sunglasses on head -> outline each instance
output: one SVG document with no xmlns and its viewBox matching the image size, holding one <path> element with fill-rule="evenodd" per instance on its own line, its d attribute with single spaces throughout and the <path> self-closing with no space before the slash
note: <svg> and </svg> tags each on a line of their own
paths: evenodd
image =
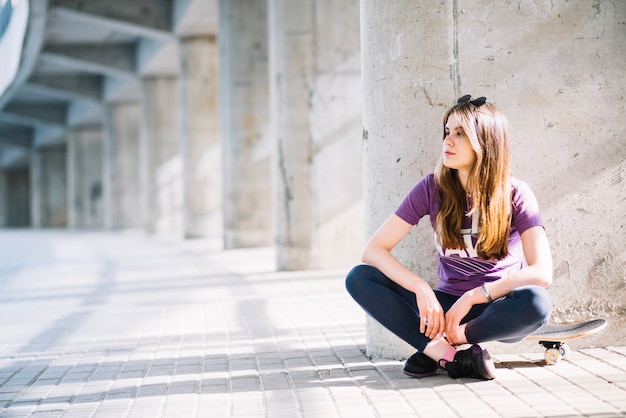
<svg viewBox="0 0 626 418">
<path fill-rule="evenodd" d="M 485 104 L 487 100 L 486 97 L 479 97 L 473 100 L 471 100 L 471 95 L 465 95 L 463 96 L 457 100 L 457 104 L 465 104 L 469 102 L 470 103 L 476 107 L 480 107 L 481 105 Z"/>
</svg>

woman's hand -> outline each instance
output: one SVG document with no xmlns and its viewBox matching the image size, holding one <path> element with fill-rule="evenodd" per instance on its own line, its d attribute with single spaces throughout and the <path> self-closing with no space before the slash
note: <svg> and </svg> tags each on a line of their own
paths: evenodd
<svg viewBox="0 0 626 418">
<path fill-rule="evenodd" d="M 433 290 L 425 283 L 426 284 L 415 291 L 417 305 L 420 315 L 420 333 L 431 339 L 442 337 L 446 327 L 446 321 L 443 309 L 440 304 Z"/>
<path fill-rule="evenodd" d="M 420 332 L 432 339 L 443 336 L 445 328 L 445 316 L 442 308 L 435 294 L 426 281 L 407 269 L 391 254 L 391 250 L 407 235 L 413 226 L 393 213 L 381 226 L 367 243 L 363 252 L 362 261 L 377 268 L 393 281 L 416 295 L 416 301 L 420 316 Z"/>
<path fill-rule="evenodd" d="M 465 327 L 460 325 L 460 323 L 476 302 L 474 301 L 475 289 L 466 293 L 459 298 L 448 311 L 445 316 L 445 321 L 446 325 L 445 330 L 446 340 L 452 345 L 458 345 L 467 343 L 464 331 Z"/>
</svg>

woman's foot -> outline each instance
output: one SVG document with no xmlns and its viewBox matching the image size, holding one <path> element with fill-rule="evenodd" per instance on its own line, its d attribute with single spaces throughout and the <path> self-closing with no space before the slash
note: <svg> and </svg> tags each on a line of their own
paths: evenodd
<svg viewBox="0 0 626 418">
<path fill-rule="evenodd" d="M 421 352 L 417 352 L 407 359 L 403 368 L 403 373 L 408 376 L 416 378 L 422 378 L 435 375 L 438 368 L 438 363 Z"/>
<path fill-rule="evenodd" d="M 454 360 L 445 362 L 444 367 L 451 378 L 468 377 L 476 378 L 486 380 L 490 380 L 495 378 L 495 366 L 488 352 L 476 344 L 468 349 L 456 352 Z"/>
</svg>

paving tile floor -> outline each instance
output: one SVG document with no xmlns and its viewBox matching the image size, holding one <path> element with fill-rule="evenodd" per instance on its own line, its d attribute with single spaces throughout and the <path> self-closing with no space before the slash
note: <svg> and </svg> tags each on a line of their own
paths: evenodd
<svg viewBox="0 0 626 418">
<path fill-rule="evenodd" d="M 345 292 L 343 282 L 344 271 L 276 272 L 272 248 L 221 251 L 216 243 L 204 240 L 177 242 L 156 239 L 137 232 L 92 232 L 0 230 L 0 417 L 530 417 L 626 417 L 626 346 L 574 351 L 568 359 L 555 366 L 544 366 L 541 352 L 496 356 L 497 379 L 487 382 L 470 379 L 453 380 L 443 373 L 421 380 L 404 377 L 399 360 L 369 359 L 365 354 L 365 316 Z"/>
</svg>

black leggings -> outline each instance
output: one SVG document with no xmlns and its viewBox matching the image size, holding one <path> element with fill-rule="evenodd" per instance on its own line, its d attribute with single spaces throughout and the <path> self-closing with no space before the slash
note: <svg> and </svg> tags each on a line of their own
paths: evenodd
<svg viewBox="0 0 626 418">
<path fill-rule="evenodd" d="M 552 298 L 546 289 L 538 286 L 524 286 L 514 290 L 505 296 L 489 304 L 474 305 L 461 323 L 466 323 L 465 336 L 470 344 L 491 341 L 496 341 L 512 343 L 520 341 L 535 331 L 548 321 L 552 307 Z M 376 268 L 368 265 L 358 265 L 349 272 L 346 279 L 346 288 L 355 301 L 371 316 L 386 328 L 414 347 L 422 352 L 431 339 L 419 332 L 420 317 L 414 293 L 405 289 L 391 280 Z M 448 311 L 460 297 L 434 290 L 444 312 Z"/>
</svg>

